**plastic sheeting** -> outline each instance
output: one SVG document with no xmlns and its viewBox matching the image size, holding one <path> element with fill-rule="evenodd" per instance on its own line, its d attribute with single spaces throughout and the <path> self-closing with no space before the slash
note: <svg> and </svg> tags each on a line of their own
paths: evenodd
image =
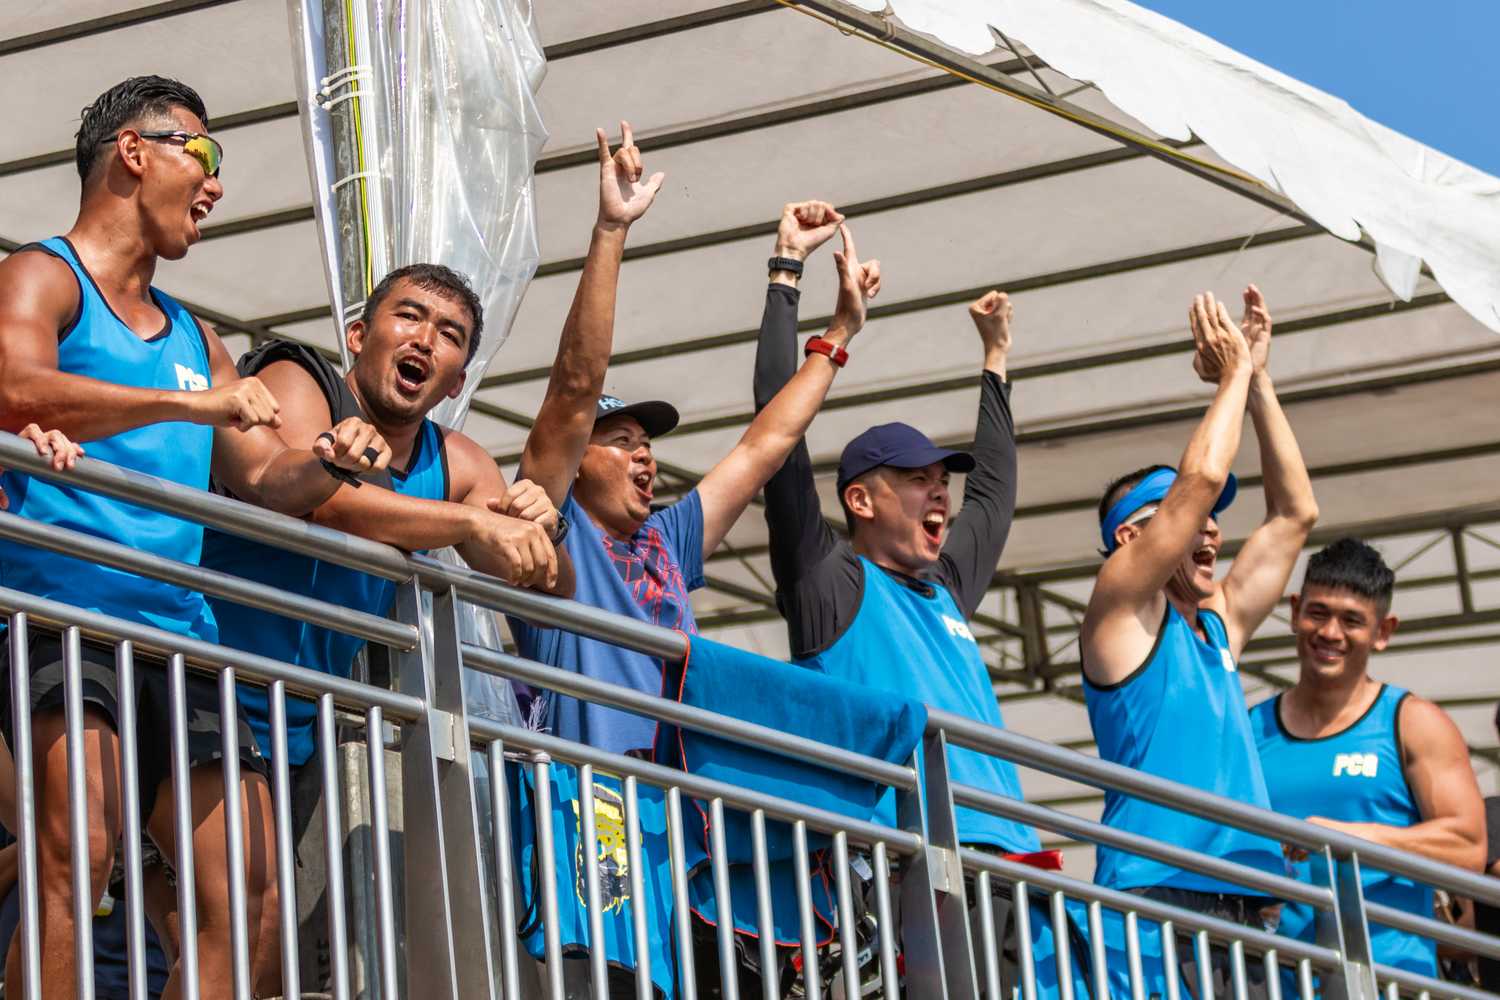
<svg viewBox="0 0 1500 1000">
<path fill-rule="evenodd" d="M 1340 100 L 1254 61 L 1174 21 L 1121 0 L 847 0 L 865 11 L 891 13 L 911 30 L 930 35 L 953 48 L 977 57 L 998 47 L 991 25 L 1072 79 L 1092 82 L 1117 106 L 1163 137 L 1185 140 L 1195 134 L 1224 159 L 1289 198 L 1312 219 L 1342 239 L 1357 240 L 1362 230 L 1377 244 L 1377 272 L 1396 296 L 1410 300 L 1424 261 L 1447 293 L 1480 322 L 1500 333 L 1500 181 L 1370 120 Z"/>
</svg>

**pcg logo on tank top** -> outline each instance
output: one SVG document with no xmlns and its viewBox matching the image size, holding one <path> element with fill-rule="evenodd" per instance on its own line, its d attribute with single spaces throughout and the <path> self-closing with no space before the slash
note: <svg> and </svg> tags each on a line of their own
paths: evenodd
<svg viewBox="0 0 1500 1000">
<path fill-rule="evenodd" d="M 183 391 L 205 391 L 209 389 L 209 383 L 207 377 L 180 363 L 175 363 L 174 367 L 179 389 Z"/>
<path fill-rule="evenodd" d="M 1377 776 L 1379 759 L 1375 753 L 1337 753 L 1334 758 L 1332 774 L 1334 777 L 1345 776 L 1373 778 Z"/>
<path fill-rule="evenodd" d="M 950 636 L 965 639 L 971 642 L 976 642 L 973 633 L 964 621 L 958 620 L 944 614 L 941 618 Z"/>
</svg>

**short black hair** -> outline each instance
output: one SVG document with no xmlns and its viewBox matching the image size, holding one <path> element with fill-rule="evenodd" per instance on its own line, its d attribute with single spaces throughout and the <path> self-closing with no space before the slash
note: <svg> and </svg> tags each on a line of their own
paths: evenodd
<svg viewBox="0 0 1500 1000">
<path fill-rule="evenodd" d="M 1376 549 L 1359 539 L 1346 536 L 1335 541 L 1310 557 L 1303 579 L 1303 588 L 1313 585 L 1345 590 L 1375 602 L 1379 614 L 1383 617 L 1390 609 L 1395 579 L 1395 575 Z"/>
<path fill-rule="evenodd" d="M 1098 522 L 1102 526 L 1112 507 L 1117 503 L 1132 489 L 1149 476 L 1158 471 L 1172 469 L 1169 465 L 1155 464 L 1132 471 L 1111 481 L 1106 487 L 1098 505 Z M 1107 557 L 1110 552 L 1101 549 L 1099 554 Z"/>
<path fill-rule="evenodd" d="M 80 180 L 86 182 L 100 158 L 99 154 L 103 143 L 124 127 L 143 118 L 167 115 L 174 107 L 181 107 L 200 119 L 206 130 L 209 126 L 206 108 L 201 98 L 193 88 L 176 80 L 153 75 L 130 78 L 108 89 L 80 112 L 80 127 L 76 133 L 75 160 Z"/>
<path fill-rule="evenodd" d="M 467 309 L 472 319 L 466 364 L 473 359 L 479 347 L 483 325 L 483 305 L 465 276 L 441 264 L 418 263 L 393 270 L 380 281 L 367 298 L 361 318 L 368 327 L 379 306 L 390 294 L 398 282 L 405 280 L 425 290 L 435 292 L 460 303 Z"/>
</svg>

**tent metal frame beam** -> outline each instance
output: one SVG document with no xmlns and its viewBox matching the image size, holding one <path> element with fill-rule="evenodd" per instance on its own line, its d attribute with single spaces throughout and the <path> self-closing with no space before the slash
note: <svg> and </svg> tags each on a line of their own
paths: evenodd
<svg viewBox="0 0 1500 1000">
<path fill-rule="evenodd" d="M 132 27 L 238 1 L 234 0 L 167 0 L 161 2 L 60 26 L 29 34 L 0 40 L 0 58 L 14 54 L 56 44 L 66 43 L 106 32 Z"/>
</svg>

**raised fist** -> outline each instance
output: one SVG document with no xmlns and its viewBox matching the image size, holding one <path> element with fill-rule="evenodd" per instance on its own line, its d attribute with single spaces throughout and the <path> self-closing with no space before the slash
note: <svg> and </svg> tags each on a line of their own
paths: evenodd
<svg viewBox="0 0 1500 1000">
<path fill-rule="evenodd" d="M 278 402 L 268 388 L 257 377 L 249 376 L 219 387 L 187 393 L 184 400 L 190 422 L 242 430 L 261 425 L 277 428 L 281 425 Z"/>
<path fill-rule="evenodd" d="M 806 201 L 784 205 L 777 233 L 776 255 L 803 261 L 835 234 L 844 218 L 830 203 L 819 201 Z"/>
<path fill-rule="evenodd" d="M 337 467 L 356 474 L 387 469 L 391 458 L 391 448 L 374 427 L 356 416 L 342 421 L 329 431 L 324 432 L 315 441 L 312 448 L 314 454 Z"/>
<path fill-rule="evenodd" d="M 969 313 L 982 339 L 986 351 L 997 351 L 1008 354 L 1012 341 L 1011 325 L 1014 309 L 1007 293 L 991 290 L 969 305 Z"/>
<path fill-rule="evenodd" d="M 634 145 L 632 129 L 628 122 L 621 121 L 622 146 L 611 155 L 607 135 L 603 129 L 596 129 L 600 166 L 600 194 L 598 222 L 603 225 L 626 227 L 644 215 L 651 205 L 664 180 L 664 173 L 658 172 L 642 183 L 643 166 L 640 150 Z"/>
</svg>

